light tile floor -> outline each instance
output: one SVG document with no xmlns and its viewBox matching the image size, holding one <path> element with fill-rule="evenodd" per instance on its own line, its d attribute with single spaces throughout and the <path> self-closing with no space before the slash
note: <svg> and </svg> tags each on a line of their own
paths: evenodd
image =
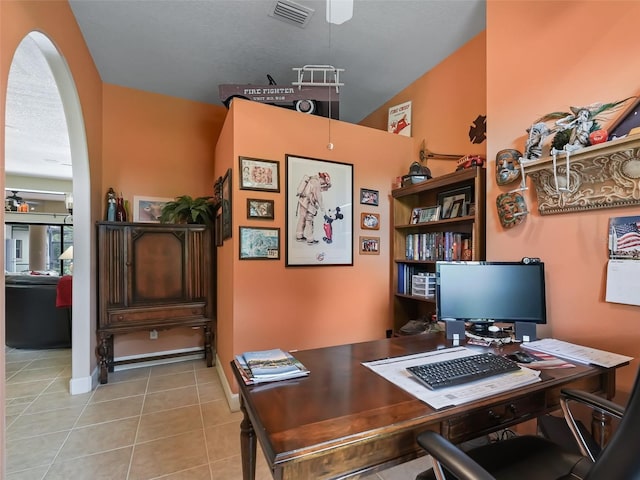
<svg viewBox="0 0 640 480">
<path fill-rule="evenodd" d="M 6 347 L 6 480 L 99 480 L 141 480 L 154 479 L 177 480 L 238 480 L 242 479 L 239 434 L 240 412 L 230 412 L 216 369 L 207 367 L 204 360 L 186 361 L 150 367 L 143 367 L 111 373 L 107 384 L 98 386 L 93 392 L 73 396 L 68 393 L 71 357 L 71 350 L 19 350 Z M 367 480 L 397 480 L 414 479 L 416 474 L 430 466 L 429 457 L 423 458 L 368 476 Z M 259 451 L 255 480 L 268 480 L 272 478 L 263 456 Z"/>
</svg>

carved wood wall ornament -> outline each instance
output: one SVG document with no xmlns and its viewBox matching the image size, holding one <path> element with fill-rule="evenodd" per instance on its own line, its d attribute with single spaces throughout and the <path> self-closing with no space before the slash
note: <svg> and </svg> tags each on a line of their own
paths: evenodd
<svg viewBox="0 0 640 480">
<path fill-rule="evenodd" d="M 545 157 L 525 165 L 527 174 L 534 183 L 538 200 L 538 208 L 542 215 L 636 205 L 640 205 L 640 135 L 635 135 L 588 147 L 572 153 L 569 166 L 569 182 L 568 189 L 566 184 L 567 174 L 565 160 L 558 158 L 555 178 L 551 157 Z M 556 178 L 559 186 L 556 190 Z"/>
</svg>

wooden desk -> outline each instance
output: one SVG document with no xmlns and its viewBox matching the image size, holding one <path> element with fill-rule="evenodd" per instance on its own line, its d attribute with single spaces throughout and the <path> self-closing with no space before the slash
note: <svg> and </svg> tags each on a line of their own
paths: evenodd
<svg viewBox="0 0 640 480">
<path fill-rule="evenodd" d="M 531 419 L 558 408 L 560 389 L 568 387 L 603 393 L 611 399 L 615 391 L 615 370 L 582 365 L 567 369 L 543 370 L 541 382 L 460 406 L 435 410 L 362 365 L 366 361 L 421 352 L 452 345 L 441 334 L 426 334 L 295 352 L 295 356 L 312 372 L 305 378 L 246 387 L 232 362 L 234 374 L 240 386 L 241 406 L 244 416 L 241 426 L 241 443 L 244 480 L 253 480 L 255 476 L 256 438 L 259 440 L 275 479 L 280 480 L 358 477 L 415 458 L 423 453 L 416 442 L 416 436 L 427 429 L 436 430 L 456 444 Z M 518 349 L 518 345 L 507 345 L 499 351 L 505 353 Z M 487 348 L 465 345 L 482 351 Z"/>
</svg>

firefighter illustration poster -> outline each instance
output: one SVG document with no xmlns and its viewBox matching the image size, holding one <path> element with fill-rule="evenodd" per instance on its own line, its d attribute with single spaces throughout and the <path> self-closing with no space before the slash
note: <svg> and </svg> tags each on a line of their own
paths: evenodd
<svg viewBox="0 0 640 480">
<path fill-rule="evenodd" d="M 411 116 L 412 102 L 409 101 L 389 108 L 388 119 L 388 132 L 410 137 L 411 135 Z"/>
<path fill-rule="evenodd" d="M 353 265 L 353 165 L 344 163 L 287 155 L 286 157 L 286 266 Z"/>
</svg>

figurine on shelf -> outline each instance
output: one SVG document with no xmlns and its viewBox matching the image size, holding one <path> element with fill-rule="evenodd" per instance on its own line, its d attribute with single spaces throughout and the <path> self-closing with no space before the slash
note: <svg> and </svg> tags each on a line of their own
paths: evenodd
<svg viewBox="0 0 640 480">
<path fill-rule="evenodd" d="M 116 194 L 112 187 L 108 189 L 107 196 L 107 209 L 106 220 L 112 222 L 116 220 Z"/>
<path fill-rule="evenodd" d="M 542 156 L 542 144 L 548 135 L 552 133 L 552 132 L 544 122 L 536 122 L 527 130 L 528 136 L 525 146 L 524 159 L 527 160 L 536 160 Z"/>
</svg>

